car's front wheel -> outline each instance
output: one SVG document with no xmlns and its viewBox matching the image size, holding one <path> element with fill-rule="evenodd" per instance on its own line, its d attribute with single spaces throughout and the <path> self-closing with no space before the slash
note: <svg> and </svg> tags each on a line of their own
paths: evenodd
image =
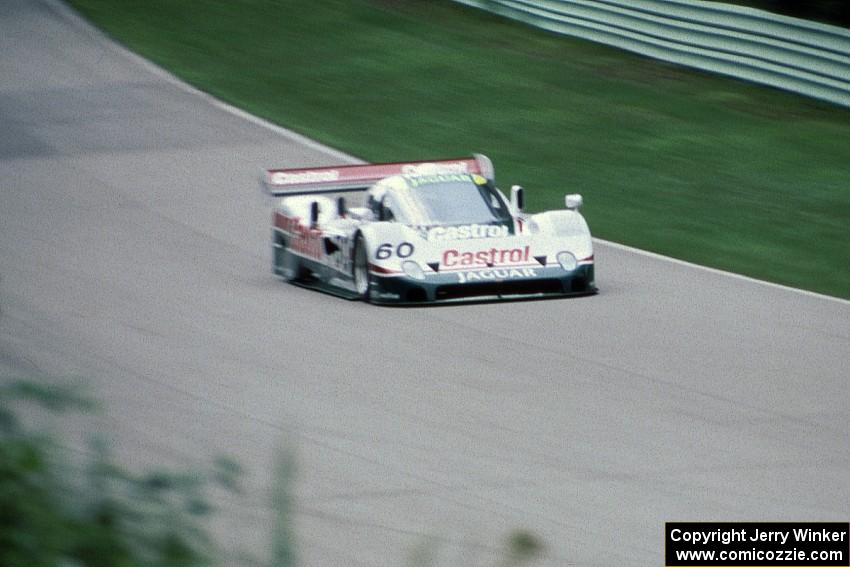
<svg viewBox="0 0 850 567">
<path fill-rule="evenodd" d="M 352 273 L 355 290 L 361 300 L 370 301 L 371 276 L 369 272 L 368 259 L 368 251 L 365 240 L 362 234 L 358 234 L 355 244 L 353 255 L 353 275 Z"/>
</svg>

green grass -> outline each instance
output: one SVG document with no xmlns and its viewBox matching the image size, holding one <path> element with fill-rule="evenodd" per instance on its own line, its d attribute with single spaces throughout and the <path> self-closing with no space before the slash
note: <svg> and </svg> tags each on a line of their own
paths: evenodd
<svg viewBox="0 0 850 567">
<path fill-rule="evenodd" d="M 850 297 L 850 110 L 770 89 L 673 66 L 582 41 L 561 38 L 442 0 L 71 0 L 76 7 L 120 41 L 198 87 L 240 107 L 370 161 L 397 160 L 486 153 L 494 160 L 500 185 L 525 184 L 531 209 L 561 207 L 564 192 L 581 192 L 586 199 L 584 211 L 596 236 L 719 268 L 842 297 Z"/>
</svg>

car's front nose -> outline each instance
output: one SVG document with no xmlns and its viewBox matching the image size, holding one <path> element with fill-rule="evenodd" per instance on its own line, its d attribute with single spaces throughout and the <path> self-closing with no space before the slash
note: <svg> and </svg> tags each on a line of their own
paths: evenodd
<svg viewBox="0 0 850 567">
<path fill-rule="evenodd" d="M 594 266 L 592 262 L 579 263 L 569 270 L 557 263 L 544 265 L 503 266 L 437 269 L 428 265 L 395 274 L 373 274 L 372 300 L 376 303 L 397 304 L 411 304 L 506 299 L 587 294 L 596 292 L 594 280 Z"/>
</svg>

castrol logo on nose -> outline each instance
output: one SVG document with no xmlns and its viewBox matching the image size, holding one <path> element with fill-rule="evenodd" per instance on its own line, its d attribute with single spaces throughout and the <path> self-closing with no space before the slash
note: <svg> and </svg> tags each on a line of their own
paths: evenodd
<svg viewBox="0 0 850 567">
<path fill-rule="evenodd" d="M 487 266 L 525 263 L 529 261 L 530 257 L 530 246 L 526 246 L 517 248 L 503 249 L 491 248 L 487 250 L 483 250 L 472 252 L 461 252 L 456 249 L 448 249 L 443 252 L 442 259 L 442 265 L 449 267 Z"/>
</svg>

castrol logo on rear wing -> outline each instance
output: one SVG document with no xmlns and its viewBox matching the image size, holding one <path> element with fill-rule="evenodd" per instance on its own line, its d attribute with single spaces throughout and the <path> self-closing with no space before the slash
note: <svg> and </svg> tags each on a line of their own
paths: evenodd
<svg viewBox="0 0 850 567">
<path fill-rule="evenodd" d="M 276 185 L 285 185 L 306 183 L 331 182 L 339 180 L 340 175 L 338 170 L 328 170 L 324 171 L 286 172 L 275 172 L 270 177 L 270 183 Z"/>
</svg>

